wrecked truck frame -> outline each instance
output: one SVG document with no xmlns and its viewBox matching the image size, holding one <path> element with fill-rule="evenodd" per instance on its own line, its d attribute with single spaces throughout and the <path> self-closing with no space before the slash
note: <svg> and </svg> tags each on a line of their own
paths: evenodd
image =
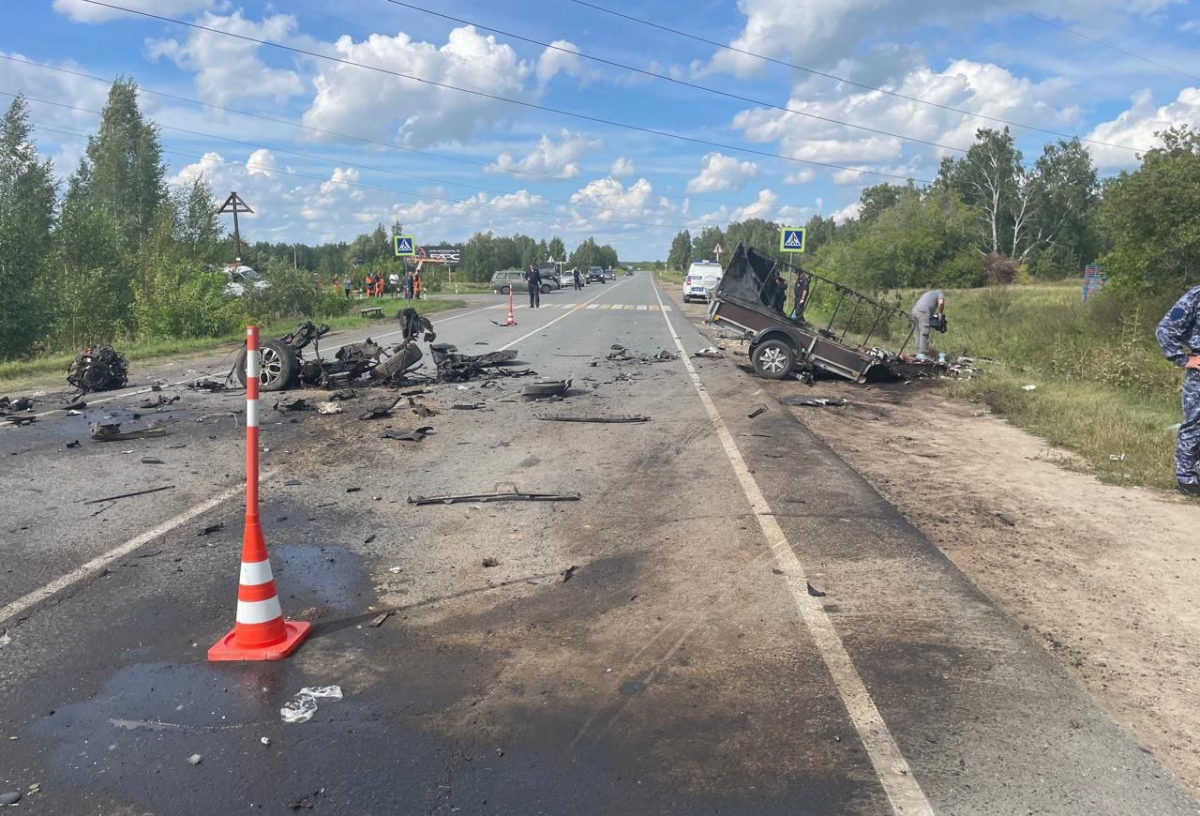
<svg viewBox="0 0 1200 816">
<path fill-rule="evenodd" d="M 815 370 L 821 370 L 858 383 L 864 382 L 872 369 L 900 362 L 900 354 L 912 335 L 911 320 L 903 310 L 884 304 L 834 281 L 809 272 L 810 305 L 819 288 L 837 297 L 832 312 L 824 327 L 786 315 L 771 306 L 774 274 L 779 271 L 789 288 L 794 284 L 795 276 L 804 272 L 798 267 L 769 257 L 740 242 L 714 294 L 707 316 L 712 324 L 733 329 L 749 343 L 750 358 L 757 375 L 770 379 L 783 379 L 795 373 L 804 381 L 811 382 Z M 897 324 L 906 326 L 908 334 L 898 353 L 872 344 Z M 838 332 L 839 317 L 844 327 Z"/>
</svg>

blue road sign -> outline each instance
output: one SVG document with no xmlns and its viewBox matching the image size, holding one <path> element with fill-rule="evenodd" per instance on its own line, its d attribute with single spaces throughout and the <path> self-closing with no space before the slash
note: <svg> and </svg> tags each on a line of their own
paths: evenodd
<svg viewBox="0 0 1200 816">
<path fill-rule="evenodd" d="M 781 240 L 780 249 L 784 252 L 805 252 L 805 228 L 801 227 L 795 228 L 788 228 L 786 227 L 781 229 Z"/>
<path fill-rule="evenodd" d="M 397 257 L 411 257 L 415 256 L 415 241 L 413 235 L 393 235 L 394 252 Z"/>
</svg>

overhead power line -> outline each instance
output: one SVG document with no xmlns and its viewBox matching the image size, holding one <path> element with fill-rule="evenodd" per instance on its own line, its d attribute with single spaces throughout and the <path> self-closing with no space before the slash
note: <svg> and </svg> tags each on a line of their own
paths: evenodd
<svg viewBox="0 0 1200 816">
<path fill-rule="evenodd" d="M 334 180 L 330 178 L 279 167 L 248 162 L 234 162 L 208 157 L 214 163 L 245 169 L 256 169 L 341 186 L 374 190 L 414 198 L 417 202 L 436 201 L 454 205 L 468 205 L 496 211 L 512 216 L 515 210 L 472 198 L 458 199 L 426 192 L 385 186 L 360 181 Z M 208 139 L 214 139 L 244 146 L 307 159 L 338 167 L 346 166 L 382 172 L 390 172 L 377 168 L 344 162 L 250 142 L 158 124 L 160 129 Z M 644 220 L 656 217 L 643 212 L 635 212 L 599 205 L 585 205 L 546 198 L 536 194 L 528 194 L 539 202 L 610 212 L 620 217 L 620 221 Z M 102 112 L 39 98 L 22 94 L 26 101 L 99 116 Z M 701 217 L 684 222 L 658 222 L 650 226 L 688 230 L 705 223 Z M 527 209 L 518 211 L 520 215 L 554 218 L 563 217 L 563 213 Z M 50 125 L 38 124 L 39 129 L 84 138 L 89 135 L 62 130 Z M 194 159 L 203 159 L 208 155 L 163 149 L 168 152 Z M 503 191 L 493 191 L 496 195 L 513 196 L 517 193 Z M 15 93 L 0 90 L 0 96 L 15 97 Z"/>
<path fill-rule="evenodd" d="M 859 174 L 908 181 L 912 176 L 848 166 L 722 143 L 557 108 L 437 81 L 398 71 L 263 39 L 221 30 L 212 27 L 95 0 L 80 0 L 86 3 L 225 37 L 253 43 L 333 63 L 354 67 L 427 85 L 543 112 L 675 140 L 714 148 Z M 932 184 L 929 179 L 911 179 L 924 184 Z"/>
<path fill-rule="evenodd" d="M 716 48 L 829 79 L 866 90 L 981 120 L 1049 135 L 1068 140 L 1077 140 L 1083 143 L 1125 150 L 1137 153 L 1145 153 L 1146 149 L 1100 141 L 1024 123 L 1020 123 L 967 110 L 859 82 L 827 72 L 759 54 L 635 16 L 584 0 L 566 0 L 566 1 L 635 23 L 708 45 Z"/>
<path fill-rule="evenodd" d="M 998 0 L 989 0 L 994 4 L 1027 17 L 1048 26 L 1061 30 L 1081 39 L 1104 47 L 1114 51 L 1195 81 L 1200 81 L 1200 76 L 1189 73 L 1133 52 L 1111 43 L 1085 34 L 1068 26 Z"/>
<path fill-rule="evenodd" d="M 513 172 L 504 170 L 495 164 L 413 148 L 323 129 L 284 119 L 227 107 L 149 88 L 139 84 L 139 92 L 215 110 L 294 128 L 317 134 L 324 135 L 399 152 L 416 154 L 488 169 L 494 169 L 507 175 L 526 176 L 558 184 L 575 184 L 572 180 L 558 176 L 532 171 L 521 170 Z M 91 75 L 78 71 L 36 62 L 20 57 L 0 53 L 0 58 L 9 61 L 111 85 L 112 79 Z M 736 208 L 740 204 L 714 199 L 664 194 L 656 194 L 672 200 L 707 203 Z M 462 186 L 458 183 L 427 176 L 412 176 L 437 183 Z M 471 188 L 486 191 L 488 188 Z"/>
<path fill-rule="evenodd" d="M 551 50 L 671 83 L 683 87 L 700 91 L 740 102 L 756 105 L 840 126 L 941 149 L 965 153 L 967 149 L 835 119 L 792 107 L 768 102 L 706 86 L 575 50 L 570 49 L 493 27 L 474 21 L 456 17 L 399 0 L 383 0 L 391 4 L 460 24 L 467 25 Z"/>
</svg>

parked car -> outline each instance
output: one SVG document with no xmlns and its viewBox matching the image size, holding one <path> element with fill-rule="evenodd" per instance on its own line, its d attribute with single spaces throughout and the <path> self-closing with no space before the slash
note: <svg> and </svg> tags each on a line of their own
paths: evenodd
<svg viewBox="0 0 1200 816">
<path fill-rule="evenodd" d="M 513 269 L 494 272 L 489 287 L 497 294 L 506 295 L 510 293 L 510 289 L 515 292 L 527 290 L 527 284 L 524 270 Z M 559 287 L 557 279 L 543 277 L 539 292 L 546 294 Z"/>
<path fill-rule="evenodd" d="M 223 270 L 228 279 L 223 291 L 224 295 L 231 297 L 240 297 L 244 296 L 247 284 L 260 291 L 269 288 L 270 284 L 254 269 L 245 265 L 235 266 L 227 266 Z"/>
<path fill-rule="evenodd" d="M 539 270 L 544 285 L 542 289 L 543 293 L 550 291 L 545 288 L 545 284 L 549 284 L 551 290 L 555 290 L 563 288 L 563 284 L 558 275 L 556 265 L 548 263 L 539 265 Z"/>
<path fill-rule="evenodd" d="M 586 281 L 588 283 L 596 282 L 605 283 L 606 279 L 602 268 L 597 266 L 588 267 Z"/>
<path fill-rule="evenodd" d="M 721 281 L 722 271 L 720 264 L 712 261 L 703 260 L 692 262 L 683 281 L 683 301 L 686 303 L 695 298 L 703 300 L 709 300 L 713 291 Z"/>
<path fill-rule="evenodd" d="M 615 270 L 609 268 L 604 270 L 605 279 L 611 281 L 615 281 L 616 277 Z"/>
</svg>

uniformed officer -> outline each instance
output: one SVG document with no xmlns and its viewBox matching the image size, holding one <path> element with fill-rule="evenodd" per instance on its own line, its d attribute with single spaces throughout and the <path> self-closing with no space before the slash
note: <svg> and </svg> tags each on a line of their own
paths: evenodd
<svg viewBox="0 0 1200 816">
<path fill-rule="evenodd" d="M 528 289 L 530 300 L 530 308 L 540 308 L 540 296 L 541 278 L 540 271 L 537 265 L 531 263 L 528 268 L 525 274 L 525 278 L 528 284 Z"/>
<path fill-rule="evenodd" d="M 911 313 L 915 335 L 917 340 L 917 359 L 924 360 L 929 350 L 929 341 L 932 316 L 936 314 L 940 317 L 944 314 L 945 300 L 944 292 L 940 290 L 931 290 L 924 293 L 916 302 Z"/>
<path fill-rule="evenodd" d="M 1183 419 L 1179 429 L 1175 460 L 1175 466 L 1179 492 L 1191 496 L 1200 496 L 1200 477 L 1196 471 L 1200 460 L 1200 352 L 1200 320 L 1196 319 L 1200 311 L 1200 286 L 1196 286 L 1183 295 L 1157 325 L 1156 338 L 1165 357 L 1176 365 L 1186 369 L 1182 395 Z"/>
<path fill-rule="evenodd" d="M 810 279 L 808 273 L 802 269 L 798 271 L 794 286 L 793 299 L 793 319 L 804 321 L 804 313 L 807 306 L 810 289 Z"/>
</svg>

